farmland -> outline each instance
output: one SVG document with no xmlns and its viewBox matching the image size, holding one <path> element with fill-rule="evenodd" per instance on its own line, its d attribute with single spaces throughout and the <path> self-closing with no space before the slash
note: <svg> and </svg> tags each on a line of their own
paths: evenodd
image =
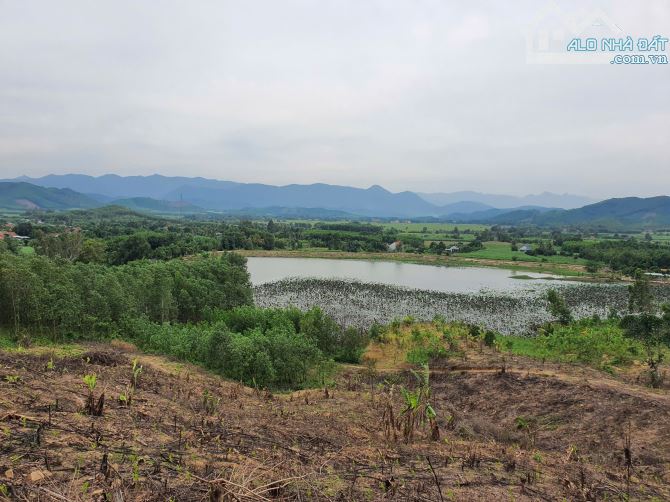
<svg viewBox="0 0 670 502">
<path fill-rule="evenodd" d="M 555 255 L 547 256 L 536 256 L 530 255 L 518 250 L 512 250 L 508 243 L 491 241 L 483 243 L 483 249 L 470 252 L 465 255 L 467 258 L 491 260 L 527 262 L 532 263 L 566 264 L 581 265 L 586 265 L 587 260 L 570 256 Z"/>
</svg>

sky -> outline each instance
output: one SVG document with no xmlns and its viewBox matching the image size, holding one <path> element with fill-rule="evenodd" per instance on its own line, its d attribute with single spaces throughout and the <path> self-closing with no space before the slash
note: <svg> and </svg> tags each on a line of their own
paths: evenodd
<svg viewBox="0 0 670 502">
<path fill-rule="evenodd" d="M 670 65 L 617 65 L 608 54 L 567 53 L 566 42 L 574 35 L 647 37 L 670 36 L 670 0 L 560 0 L 461 1 L 457 0 L 200 0 L 180 1 L 0 0 L 0 178 L 68 173 L 137 175 L 157 173 L 276 184 L 321 182 L 366 187 L 377 183 L 394 191 L 444 192 L 470 190 L 520 195 L 545 191 L 574 193 L 598 197 L 670 194 Z"/>
</svg>

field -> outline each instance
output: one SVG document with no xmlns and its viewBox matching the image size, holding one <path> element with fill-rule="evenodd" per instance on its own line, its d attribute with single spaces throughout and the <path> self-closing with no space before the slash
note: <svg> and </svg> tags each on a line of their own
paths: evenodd
<svg viewBox="0 0 670 502">
<path fill-rule="evenodd" d="M 510 261 L 515 260 L 523 262 L 544 262 L 554 264 L 586 265 L 587 260 L 565 256 L 558 255 L 548 256 L 532 256 L 520 251 L 512 251 L 510 243 L 491 241 L 483 243 L 485 249 L 469 252 L 462 257 L 481 259 Z"/>
<path fill-rule="evenodd" d="M 489 225 L 477 224 L 443 223 L 397 222 L 390 223 L 378 223 L 385 228 L 391 228 L 401 232 L 412 233 L 425 233 L 424 230 L 425 229 L 432 233 L 451 233 L 456 227 L 461 232 L 467 231 L 472 232 L 478 232 L 489 228 Z"/>
<path fill-rule="evenodd" d="M 448 245 L 454 244 L 459 241 L 471 241 L 475 239 L 476 233 L 489 228 L 485 225 L 473 224 L 430 223 L 429 223 L 384 223 L 380 224 L 383 228 L 397 230 L 399 239 L 402 240 L 406 238 L 418 238 L 423 240 L 427 246 L 431 242 L 444 242 Z M 454 228 L 458 228 L 459 233 L 457 238 L 454 232 Z"/>
<path fill-rule="evenodd" d="M 4 439 L 0 445 L 0 499 L 53 501 L 113 500 L 174 501 L 283 500 L 517 500 L 667 500 L 670 495 L 670 461 L 666 447 L 670 438 L 670 400 L 666 391 L 653 392 L 635 381 L 640 368 L 633 366 L 617 377 L 587 367 L 544 362 L 514 355 L 478 344 L 457 330 L 449 337 L 448 356 L 432 363 L 428 384 L 430 405 L 436 415 L 430 422 L 410 421 L 399 387 L 418 392 L 418 380 L 409 372 L 405 359 L 416 329 L 438 333 L 433 325 L 402 325 L 397 336 L 371 345 L 366 366 L 342 366 L 338 376 L 321 388 L 278 394 L 220 379 L 192 365 L 138 352 L 131 344 L 115 342 L 0 351 L 0 425 Z M 84 413 L 89 393 L 106 396 L 101 416 Z M 96 375 L 97 384 L 91 392 L 84 381 L 85 375 Z M 121 399 L 135 380 L 132 401 Z M 136 379 L 132 368 L 142 367 Z"/>
</svg>

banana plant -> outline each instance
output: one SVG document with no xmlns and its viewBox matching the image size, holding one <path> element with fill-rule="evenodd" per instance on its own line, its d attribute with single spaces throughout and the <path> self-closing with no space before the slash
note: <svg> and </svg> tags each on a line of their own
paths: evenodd
<svg viewBox="0 0 670 502">
<path fill-rule="evenodd" d="M 429 368 L 427 364 L 424 364 L 421 371 L 411 371 L 417 381 L 417 386 L 415 390 L 409 390 L 405 388 L 401 388 L 401 392 L 404 400 L 404 407 L 401 413 L 401 418 L 403 426 L 403 436 L 406 443 L 412 440 L 415 431 L 427 423 L 430 424 L 433 438 L 436 434 L 437 429 L 435 420 L 436 416 L 436 412 L 430 403 L 431 393 L 429 378 Z"/>
</svg>

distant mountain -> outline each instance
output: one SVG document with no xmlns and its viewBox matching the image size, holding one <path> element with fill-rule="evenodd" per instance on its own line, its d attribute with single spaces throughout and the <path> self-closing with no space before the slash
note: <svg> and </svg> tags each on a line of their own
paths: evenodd
<svg viewBox="0 0 670 502">
<path fill-rule="evenodd" d="M 502 223 L 507 218 L 514 218 L 507 215 L 522 214 L 540 214 L 555 210 L 555 208 L 548 208 L 537 206 L 523 206 L 515 208 L 509 208 L 503 209 L 495 208 L 467 213 L 454 213 L 446 215 L 445 218 L 451 221 L 464 223 L 469 222 L 498 222 Z"/>
<path fill-rule="evenodd" d="M 279 207 L 275 206 L 264 208 L 247 208 L 226 212 L 227 215 L 252 218 L 279 218 L 302 219 L 335 220 L 355 220 L 366 219 L 363 217 L 342 211 L 316 208 Z"/>
<path fill-rule="evenodd" d="M 23 182 L 0 182 L 0 208 L 19 210 L 41 209 L 58 210 L 78 208 L 92 208 L 100 205 L 97 201 L 85 195 L 69 189 L 48 188 L 38 186 Z"/>
<path fill-rule="evenodd" d="M 461 191 L 449 193 L 416 193 L 421 197 L 432 204 L 443 206 L 463 201 L 477 202 L 492 207 L 502 209 L 514 208 L 526 206 L 536 206 L 569 209 L 581 207 L 585 205 L 594 203 L 597 200 L 591 198 L 577 195 L 567 194 L 558 194 L 547 192 L 535 195 L 527 195 L 522 197 L 496 194 L 489 194 L 470 191 Z"/>
<path fill-rule="evenodd" d="M 439 215 L 440 209 L 410 192 L 392 193 L 376 185 L 366 189 L 324 184 L 273 186 L 261 184 L 237 184 L 226 188 L 209 188 L 191 185 L 183 186 L 166 197 L 171 200 L 179 196 L 195 204 L 212 210 L 225 211 L 249 208 L 284 207 L 317 208 L 340 211 L 357 215 L 383 217 L 388 216 L 405 217 Z"/>
<path fill-rule="evenodd" d="M 657 196 L 648 198 L 629 197 L 625 198 L 614 198 L 580 208 L 562 212 L 549 212 L 539 217 L 541 224 L 564 224 L 571 225 L 582 224 L 597 225 L 612 228 L 617 226 L 626 227 L 654 228 L 670 226 L 670 196 Z"/>
<path fill-rule="evenodd" d="M 489 210 L 495 209 L 494 207 L 489 205 L 478 202 L 466 201 L 461 201 L 453 203 L 441 207 L 441 214 L 446 217 L 453 214 L 467 214 L 483 212 Z"/>
<path fill-rule="evenodd" d="M 109 202 L 109 204 L 121 206 L 138 211 L 147 211 L 161 213 L 178 213 L 182 214 L 195 213 L 201 213 L 206 211 L 204 209 L 189 203 L 177 201 L 171 201 L 159 200 L 147 197 L 133 197 L 135 198 L 117 199 Z"/>
<path fill-rule="evenodd" d="M 494 224 L 502 224 L 515 225 L 526 224 L 557 227 L 564 226 L 578 226 L 611 230 L 634 229 L 653 229 L 670 227 L 670 196 L 658 196 L 647 198 L 630 197 L 626 198 L 613 198 L 579 208 L 567 210 L 558 209 L 550 210 L 540 210 L 536 208 L 520 209 L 504 212 L 487 212 L 476 214 L 464 215 L 464 221 Z"/>
<path fill-rule="evenodd" d="M 392 193 L 377 185 L 366 189 L 324 184 L 274 186 L 272 185 L 239 183 L 201 178 L 169 177 L 159 175 L 122 177 L 117 175 L 93 176 L 70 174 L 66 175 L 50 175 L 40 178 L 21 177 L 20 180 L 43 186 L 62 188 L 66 187 L 80 192 L 94 194 L 98 197 L 128 198 L 143 197 L 172 201 L 185 201 L 208 210 L 221 211 L 274 207 L 299 208 L 319 208 L 372 217 L 396 217 L 439 216 L 443 210 L 411 192 Z"/>
<path fill-rule="evenodd" d="M 95 194 L 94 197 L 106 197 L 110 200 L 121 198 L 147 197 L 162 200 L 168 199 L 167 195 L 185 185 L 200 186 L 206 186 L 212 188 L 224 188 L 236 183 L 194 177 L 168 177 L 160 175 L 142 176 L 121 176 L 114 174 L 109 174 L 97 177 L 79 174 L 67 174 L 63 175 L 49 175 L 38 178 L 32 178 L 24 176 L 11 180 L 2 181 L 22 181 L 41 186 L 60 188 L 68 188 L 75 191 L 88 194 Z M 175 200 L 179 200 L 178 195 Z"/>
</svg>

